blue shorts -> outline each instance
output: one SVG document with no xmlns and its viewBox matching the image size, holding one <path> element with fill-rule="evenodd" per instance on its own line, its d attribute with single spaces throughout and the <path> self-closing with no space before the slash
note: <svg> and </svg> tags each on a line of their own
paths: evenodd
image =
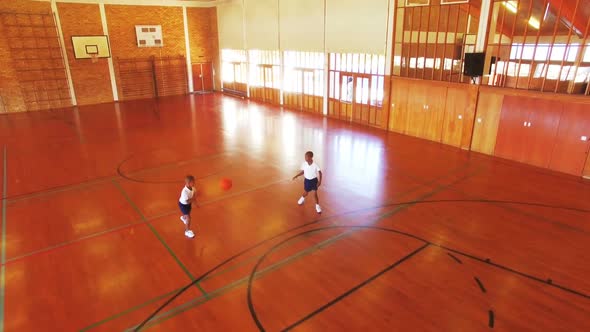
<svg viewBox="0 0 590 332">
<path fill-rule="evenodd" d="M 317 191 L 318 185 L 318 180 L 319 179 L 315 178 L 310 180 L 308 179 L 304 179 L 304 190 L 307 192 L 313 191 Z"/>
<path fill-rule="evenodd" d="M 178 201 L 178 205 L 182 214 L 185 215 L 190 215 L 192 209 L 192 205 L 190 204 L 183 204 L 179 202 Z"/>
</svg>

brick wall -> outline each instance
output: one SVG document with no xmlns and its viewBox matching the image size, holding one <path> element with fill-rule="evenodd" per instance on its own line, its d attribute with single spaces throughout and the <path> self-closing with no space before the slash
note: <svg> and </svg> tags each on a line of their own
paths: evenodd
<svg viewBox="0 0 590 332">
<path fill-rule="evenodd" d="M 138 6 L 106 5 L 105 8 L 111 44 L 114 57 L 127 58 L 147 58 L 151 56 L 160 57 L 186 55 L 185 49 L 184 29 L 182 7 Z M 162 29 L 164 46 L 157 48 L 138 48 L 136 38 L 135 25 L 161 25 Z"/>
<path fill-rule="evenodd" d="M 113 101 L 112 89 L 110 79 L 107 59 L 99 59 L 97 63 L 93 63 L 88 59 L 75 59 L 71 39 L 72 36 L 90 35 L 104 35 L 101 20 L 99 6 L 95 4 L 58 3 L 58 11 L 60 19 L 68 58 L 76 97 L 79 105 L 95 104 L 109 102 Z"/>
<path fill-rule="evenodd" d="M 219 53 L 217 29 L 217 19 L 216 8 L 187 8 L 187 13 L 191 54 L 191 63 L 212 62 L 215 73 L 219 73 Z M 216 82 L 215 85 L 218 89 L 220 86 L 220 82 L 217 82 L 217 75 L 215 78 Z"/>
<path fill-rule="evenodd" d="M 161 57 L 186 56 L 183 15 L 181 7 L 145 6 L 106 5 L 105 9 L 112 51 L 115 62 L 115 69 L 118 88 L 121 99 L 132 99 L 137 97 L 128 98 L 129 94 L 123 91 L 135 88 L 127 86 L 122 89 L 123 83 L 119 73 L 120 71 L 118 59 L 145 59 L 152 56 Z M 141 48 L 137 47 L 137 42 L 135 28 L 136 25 L 162 25 L 163 47 L 157 47 Z"/>
<path fill-rule="evenodd" d="M 105 5 L 112 55 L 115 61 L 115 71 L 117 72 L 117 58 L 134 59 L 147 58 L 151 56 L 160 57 L 186 55 L 182 7 Z M 102 58 L 95 65 L 89 60 L 74 60 L 71 35 L 103 35 L 99 6 L 94 4 L 57 3 L 58 9 L 75 92 L 79 105 L 109 102 L 113 100 L 107 60 Z M 215 72 L 219 75 L 219 52 L 216 8 L 187 8 L 192 62 L 212 62 Z M 0 26 L 0 112 L 17 112 L 26 111 L 23 95 L 14 66 L 8 41 L 4 36 L 2 23 Z M 162 25 L 164 48 L 139 48 L 136 45 L 135 26 L 145 24 Z M 0 12 L 41 13 L 51 13 L 51 7 L 49 2 L 25 0 L 0 0 Z M 220 77 L 216 74 L 215 81 L 216 88 L 220 88 Z"/>
<path fill-rule="evenodd" d="M 15 70 L 8 41 L 5 37 L 7 34 L 4 25 L 0 21 L 0 108 L 0 112 L 21 112 L 26 111 L 26 107 Z M 48 2 L 40 2 L 25 0 L 11 0 L 9 1 L 0 1 L 0 13 L 5 12 L 32 13 L 47 13 L 52 11 Z"/>
</svg>

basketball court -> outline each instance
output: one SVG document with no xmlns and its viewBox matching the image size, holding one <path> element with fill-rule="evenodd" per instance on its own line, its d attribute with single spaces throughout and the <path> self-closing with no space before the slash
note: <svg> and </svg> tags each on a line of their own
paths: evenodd
<svg viewBox="0 0 590 332">
<path fill-rule="evenodd" d="M 590 332 L 590 0 L 34 0 L 0 1 L 0 332 L 200 331 L 213 332 L 297 331 Z M 191 204 L 191 175 L 195 177 L 196 202 Z M 314 180 L 319 182 L 319 206 L 313 199 Z M 310 150 L 322 174 L 307 157 Z M 312 192 L 302 205 L 304 190 Z"/>
<path fill-rule="evenodd" d="M 396 330 L 545 330 L 582 331 L 590 328 L 589 271 L 589 186 L 576 179 L 391 133 L 216 94 L 83 107 L 78 111 L 52 111 L 1 117 L 3 156 L 4 319 L 6 331 L 35 331 L 41 326 L 60 326 L 62 330 L 95 331 L 132 330 L 149 318 L 143 329 L 159 331 Z M 291 181 L 307 148 L 312 146 L 326 177 L 319 193 L 324 212 L 318 216 L 311 204 L 297 205 L 302 181 Z M 185 239 L 175 200 L 188 172 L 198 177 L 199 209 L 195 209 L 196 239 Z M 235 186 L 227 192 L 218 188 L 220 178 L 231 178 Z"/>
</svg>

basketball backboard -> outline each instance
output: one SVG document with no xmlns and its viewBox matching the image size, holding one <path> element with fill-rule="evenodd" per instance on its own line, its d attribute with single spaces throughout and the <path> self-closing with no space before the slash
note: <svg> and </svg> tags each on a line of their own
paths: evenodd
<svg viewBox="0 0 590 332">
<path fill-rule="evenodd" d="M 100 35 L 98 36 L 72 36 L 72 41 L 74 53 L 76 59 L 83 59 L 102 58 L 107 58 L 111 57 L 110 49 L 109 45 L 108 36 L 104 35 Z"/>
</svg>

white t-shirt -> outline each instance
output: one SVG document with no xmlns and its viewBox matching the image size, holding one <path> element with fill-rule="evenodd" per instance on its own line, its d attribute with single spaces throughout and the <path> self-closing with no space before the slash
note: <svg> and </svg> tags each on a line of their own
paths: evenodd
<svg viewBox="0 0 590 332">
<path fill-rule="evenodd" d="M 309 180 L 310 180 L 314 179 L 318 177 L 318 174 L 321 170 L 319 166 L 314 162 L 310 165 L 309 165 L 306 161 L 302 163 L 301 169 L 304 173 L 304 177 Z"/>
<path fill-rule="evenodd" d="M 189 200 L 193 198 L 195 190 L 194 187 L 191 189 L 190 189 L 185 186 L 182 190 L 181 193 L 179 201 L 180 203 L 185 205 L 189 204 Z"/>
</svg>

